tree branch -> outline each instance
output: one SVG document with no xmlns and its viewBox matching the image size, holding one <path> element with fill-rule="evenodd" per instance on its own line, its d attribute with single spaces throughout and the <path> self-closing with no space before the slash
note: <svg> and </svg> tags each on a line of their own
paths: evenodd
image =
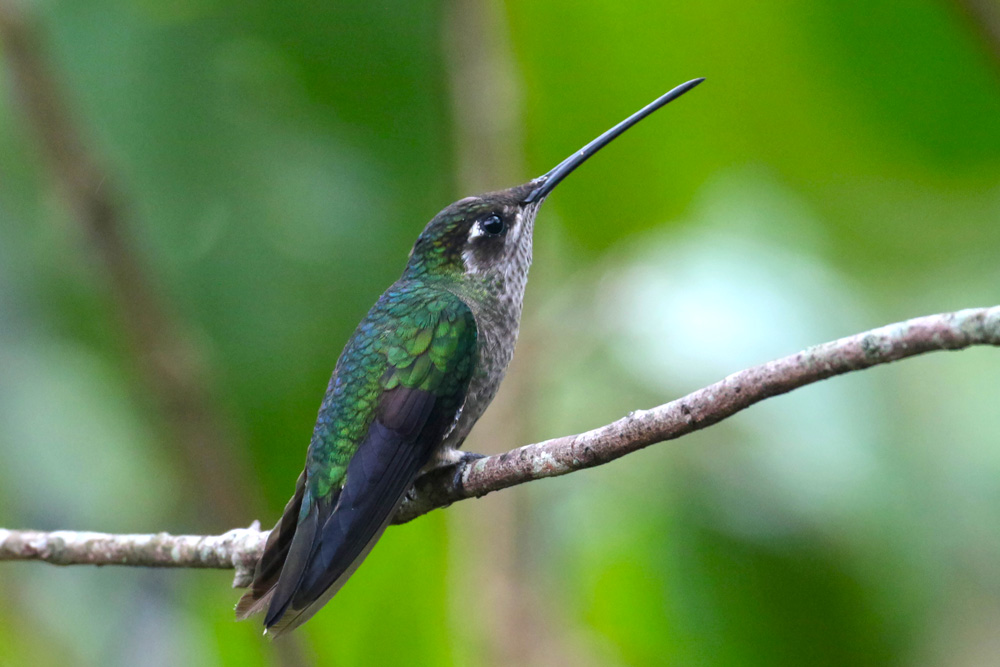
<svg viewBox="0 0 1000 667">
<path fill-rule="evenodd" d="M 150 534 L 113 534 L 83 531 L 61 531 L 45 532 L 29 530 L 9 530 L 0 528 L 0 560 L 37 560 L 56 565 L 124 565 L 140 567 L 160 567 L 237 569 L 233 587 L 244 587 L 250 584 L 256 563 L 263 551 L 268 532 L 261 532 L 257 521 L 249 528 L 234 529 L 217 536 L 171 535 L 166 533 Z"/>
<path fill-rule="evenodd" d="M 827 378 L 933 351 L 962 349 L 976 345 L 1000 346 L 1000 306 L 919 317 L 812 347 L 802 352 L 735 373 L 719 382 L 653 409 L 636 411 L 608 425 L 576 435 L 557 438 L 466 463 L 462 462 L 432 470 L 418 478 L 393 522 L 402 524 L 430 511 L 464 499 L 476 497 L 533 480 L 557 476 L 606 463 L 653 444 L 677 438 L 716 423 L 760 401 Z M 121 535 L 65 531 L 49 532 L 0 530 L 0 560 L 41 560 L 55 564 L 114 564 L 160 567 L 237 568 L 235 586 L 247 586 L 250 569 L 259 557 L 267 534 L 259 531 L 256 523 L 250 529 L 235 529 L 219 536 Z"/>
</svg>

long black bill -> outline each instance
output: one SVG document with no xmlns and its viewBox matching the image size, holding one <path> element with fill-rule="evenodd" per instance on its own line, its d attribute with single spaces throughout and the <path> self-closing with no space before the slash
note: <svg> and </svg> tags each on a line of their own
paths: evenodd
<svg viewBox="0 0 1000 667">
<path fill-rule="evenodd" d="M 545 175 L 535 180 L 537 186 L 523 199 L 524 203 L 531 203 L 542 200 L 569 174 L 595 153 L 631 127 L 663 106 L 684 94 L 703 82 L 705 78 L 697 78 L 676 87 L 599 136 L 584 147 L 566 159 Z"/>
</svg>

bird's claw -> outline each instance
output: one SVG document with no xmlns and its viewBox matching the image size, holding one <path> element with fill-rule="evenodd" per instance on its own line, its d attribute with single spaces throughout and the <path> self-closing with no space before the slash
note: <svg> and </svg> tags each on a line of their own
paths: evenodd
<svg viewBox="0 0 1000 667">
<path fill-rule="evenodd" d="M 472 452 L 463 452 L 462 456 L 454 463 L 455 471 L 452 480 L 452 486 L 460 491 L 464 489 L 463 476 L 465 471 L 469 465 L 478 460 L 485 458 L 485 455 Z"/>
</svg>

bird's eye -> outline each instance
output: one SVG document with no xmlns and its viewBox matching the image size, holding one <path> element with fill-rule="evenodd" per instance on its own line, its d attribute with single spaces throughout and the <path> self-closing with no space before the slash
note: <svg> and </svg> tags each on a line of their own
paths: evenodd
<svg viewBox="0 0 1000 667">
<path fill-rule="evenodd" d="M 500 216 L 494 214 L 484 219 L 479 223 L 482 230 L 486 233 L 494 236 L 502 234 L 506 231 L 506 224 Z"/>
</svg>

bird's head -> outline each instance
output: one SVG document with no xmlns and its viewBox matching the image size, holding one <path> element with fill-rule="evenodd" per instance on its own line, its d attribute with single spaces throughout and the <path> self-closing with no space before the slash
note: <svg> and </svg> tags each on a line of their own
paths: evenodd
<svg viewBox="0 0 1000 667">
<path fill-rule="evenodd" d="M 592 141 L 547 173 L 524 184 L 504 190 L 458 200 L 441 211 L 426 226 L 412 249 L 406 273 L 418 275 L 501 277 L 517 272 L 526 272 L 531 260 L 531 243 L 535 217 L 541 204 L 556 185 L 591 156 L 637 122 L 701 83 L 704 79 L 695 79 L 673 89 Z"/>
</svg>

